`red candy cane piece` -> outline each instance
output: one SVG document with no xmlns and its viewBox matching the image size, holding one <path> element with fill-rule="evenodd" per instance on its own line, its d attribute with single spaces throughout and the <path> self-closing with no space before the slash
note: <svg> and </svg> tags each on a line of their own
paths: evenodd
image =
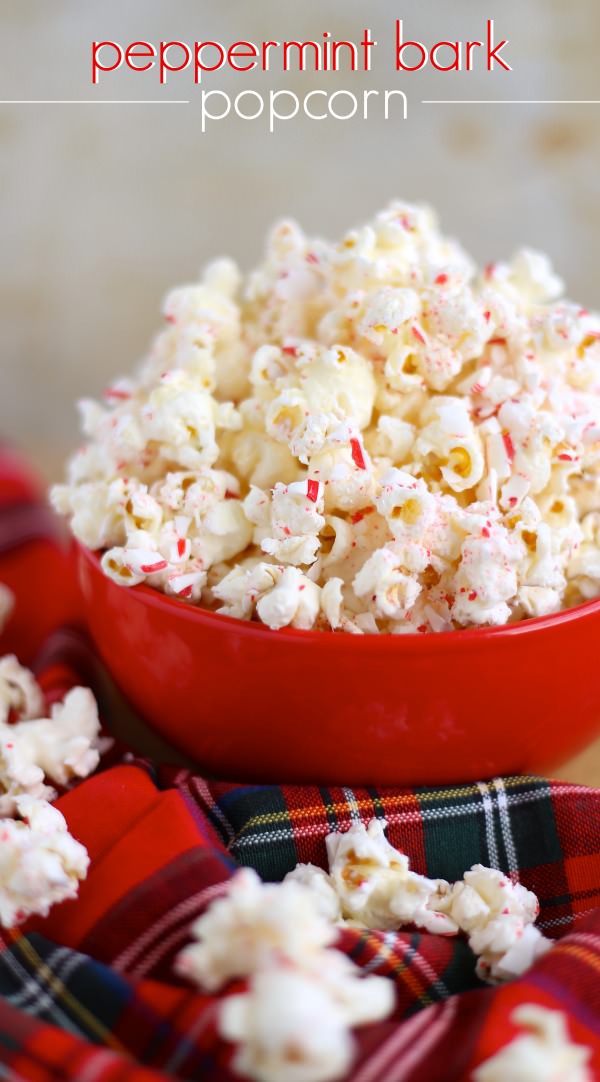
<svg viewBox="0 0 600 1082">
<path fill-rule="evenodd" d="M 355 464 L 359 469 L 366 470 L 366 466 L 363 449 L 359 439 L 355 437 L 350 440 L 351 454 Z"/>
<path fill-rule="evenodd" d="M 515 452 L 514 445 L 511 437 L 509 433 L 503 433 L 502 437 L 507 456 L 510 462 L 514 461 Z"/>
<path fill-rule="evenodd" d="M 311 501 L 316 503 L 318 499 L 319 495 L 319 482 L 309 479 L 307 482 L 307 498 Z"/>
</svg>

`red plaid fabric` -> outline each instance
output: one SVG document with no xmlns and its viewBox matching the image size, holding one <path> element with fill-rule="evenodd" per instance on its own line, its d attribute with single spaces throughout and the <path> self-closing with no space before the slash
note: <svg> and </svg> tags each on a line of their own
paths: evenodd
<svg viewBox="0 0 600 1082">
<path fill-rule="evenodd" d="M 189 770 L 160 767 L 132 756 L 117 741 L 94 776 L 57 800 L 73 834 L 86 844 L 93 862 L 78 898 L 0 939 L 0 1073 L 8 1078 L 66 1082 L 176 1079 L 232 1080 L 232 1049 L 217 1037 L 218 997 L 204 996 L 173 976 L 173 959 L 189 938 L 189 925 L 222 890 L 239 864 L 255 867 L 264 878 L 278 880 L 299 860 L 325 864 L 324 839 L 331 829 L 345 829 L 355 818 L 387 817 L 391 841 L 407 851 L 416 870 L 455 879 L 475 860 L 500 865 L 541 896 L 541 924 L 558 943 L 524 978 L 500 989 L 483 987 L 475 977 L 473 957 L 465 942 L 408 931 L 394 934 L 344 929 L 337 945 L 367 971 L 385 974 L 397 987 L 397 1006 L 392 1019 L 359 1030 L 351 1082 L 447 1082 L 470 1078 L 474 1069 L 516 1034 L 510 1014 L 519 1003 L 537 1003 L 567 1013 L 571 1039 L 591 1047 L 594 1078 L 600 1076 L 600 794 L 592 790 L 533 778 L 510 778 L 449 789 L 373 790 L 238 785 L 209 780 Z M 19 606 L 1 645 L 6 651 L 18 643 L 26 659 L 37 652 L 36 670 L 49 701 L 77 682 L 91 685 L 98 694 L 108 732 L 115 721 L 106 678 L 80 632 L 65 629 L 46 639 L 42 651 L 30 584 L 39 582 L 41 552 L 19 545 L 10 511 L 12 544 L 2 547 L 3 512 L 0 500 L 0 581 L 4 580 L 3 552 L 29 570 L 14 578 Z M 74 611 L 68 563 L 51 526 L 41 542 L 60 558 L 65 588 L 53 615 L 53 627 L 66 597 L 71 617 Z M 14 465 L 6 505 L 12 509 L 27 492 Z M 31 488 L 27 499 L 39 508 Z"/>
<path fill-rule="evenodd" d="M 0 581 L 11 589 L 19 602 L 0 640 L 0 656 L 8 652 L 16 652 L 23 664 L 31 662 L 53 629 L 79 618 L 79 601 L 68 555 L 69 545 L 63 527 L 49 509 L 41 487 L 22 460 L 9 448 L 0 444 Z"/>
</svg>

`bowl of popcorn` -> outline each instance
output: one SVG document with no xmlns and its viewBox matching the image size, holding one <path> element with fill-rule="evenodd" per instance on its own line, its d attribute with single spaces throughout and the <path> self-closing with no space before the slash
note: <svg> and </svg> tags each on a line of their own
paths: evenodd
<svg viewBox="0 0 600 1082">
<path fill-rule="evenodd" d="M 114 381 L 102 403 L 80 403 L 86 443 L 69 463 L 67 482 L 52 489 L 53 506 L 71 520 L 90 634 L 117 683 L 148 722 L 209 770 L 252 780 L 273 778 L 353 783 L 447 782 L 556 765 L 590 741 L 600 724 L 600 679 L 596 679 L 596 636 L 600 631 L 600 317 L 565 299 L 547 258 L 528 249 L 479 273 L 459 246 L 442 235 L 430 210 L 397 202 L 337 243 L 307 239 L 295 224 L 284 221 L 272 231 L 263 263 L 244 279 L 228 259 L 210 264 L 198 284 L 174 290 L 164 302 L 165 325 L 134 377 Z"/>
</svg>

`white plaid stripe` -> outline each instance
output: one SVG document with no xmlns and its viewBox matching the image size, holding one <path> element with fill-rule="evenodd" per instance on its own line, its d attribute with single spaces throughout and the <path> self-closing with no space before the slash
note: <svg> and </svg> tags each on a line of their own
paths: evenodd
<svg viewBox="0 0 600 1082">
<path fill-rule="evenodd" d="M 435 1017 L 430 1017 L 427 1028 L 418 1041 L 414 1042 L 395 1063 L 387 1068 L 385 1076 L 385 1082 L 404 1082 L 407 1078 L 414 1077 L 415 1070 L 450 1028 L 454 1022 L 458 1009 L 458 1003 L 456 998 L 450 998 L 441 1005 L 434 1008 L 430 1008 L 424 1013 L 435 1012 Z"/>
<path fill-rule="evenodd" d="M 481 794 L 483 807 L 485 816 L 485 828 L 488 853 L 488 858 L 486 862 L 492 868 L 500 868 L 499 857 L 495 835 L 495 820 L 493 803 L 490 794 L 489 786 L 485 783 L 479 782 L 478 787 Z"/>
<path fill-rule="evenodd" d="M 429 1025 L 431 1010 L 438 1011 L 440 1006 L 422 1011 L 410 1018 L 399 1027 L 392 1031 L 390 1035 L 369 1059 L 354 1073 L 353 1082 L 376 1082 L 387 1079 L 386 1069 L 393 1057 L 399 1057 L 407 1046 L 418 1042 Z"/>
<path fill-rule="evenodd" d="M 381 967 L 384 971 L 389 972 L 390 953 L 395 953 L 406 966 L 418 970 L 428 983 L 428 987 L 433 988 L 440 998 L 445 998 L 451 994 L 449 989 L 417 947 L 399 937 L 395 931 L 385 933 L 375 956 L 367 963 L 363 965 L 357 962 L 363 972 L 368 973 L 374 972 Z"/>
<path fill-rule="evenodd" d="M 244 834 L 250 827 L 246 824 L 239 833 L 235 834 L 230 847 L 232 854 L 238 853 L 246 848 L 253 848 L 267 844 L 309 837 L 325 837 L 332 829 L 326 824 L 307 823 L 304 827 L 301 823 L 294 822 L 293 826 L 283 825 L 270 829 L 263 829 L 259 835 Z M 448 805 L 441 808 L 430 808 L 422 805 L 419 811 L 386 811 L 385 817 L 389 825 L 418 824 L 422 822 L 439 821 L 451 818 L 457 820 L 470 818 L 474 815 L 486 814 L 480 795 L 460 805 Z M 507 809 L 538 803 L 544 803 L 549 799 L 550 788 L 547 783 L 544 788 L 516 793 L 506 792 Z M 553 786 L 552 788 L 552 798 L 555 802 L 562 796 L 569 798 L 576 792 L 589 795 L 593 791 L 584 786 Z M 353 822 L 349 817 L 346 822 L 340 815 L 338 829 L 346 829 Z M 365 821 L 372 818 L 372 814 L 364 812 L 360 816 Z"/>
<path fill-rule="evenodd" d="M 342 789 L 348 805 L 348 810 L 353 821 L 361 821 L 361 815 L 360 810 L 356 796 L 351 788 L 344 787 Z"/>
<path fill-rule="evenodd" d="M 19 991 L 5 997 L 12 1006 L 23 1009 L 38 1017 L 45 1013 L 54 1022 L 69 1032 L 79 1035 L 83 1032 L 65 1012 L 57 1001 L 63 989 L 63 982 L 81 965 L 86 961 L 85 956 L 74 953 L 67 948 L 56 948 L 44 962 L 44 967 L 32 976 L 19 959 L 10 951 L 3 952 L 0 961 L 12 974 L 21 986 Z"/>
<path fill-rule="evenodd" d="M 508 869 L 514 878 L 518 878 L 519 870 L 516 850 L 512 830 L 506 789 L 502 778 L 496 778 L 493 783 L 497 794 L 497 802 L 502 835 L 508 863 Z"/>
<path fill-rule="evenodd" d="M 213 900 L 227 890 L 228 880 L 208 887 L 185 899 L 162 917 L 128 945 L 111 963 L 112 967 L 120 972 L 138 976 L 148 971 L 148 959 L 152 958 L 154 964 L 167 952 L 173 939 L 173 933 L 166 937 L 173 925 L 183 923 L 183 927 L 178 929 L 175 935 L 184 939 L 189 938 L 189 925 L 206 903 Z M 136 965 L 136 961 L 141 953 L 145 954 L 142 962 Z"/>
</svg>

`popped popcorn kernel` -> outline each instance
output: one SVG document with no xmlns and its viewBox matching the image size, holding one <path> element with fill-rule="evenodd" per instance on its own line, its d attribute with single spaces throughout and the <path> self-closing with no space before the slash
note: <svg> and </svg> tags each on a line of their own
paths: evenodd
<svg viewBox="0 0 600 1082">
<path fill-rule="evenodd" d="M 346 831 L 332 833 L 325 837 L 329 871 L 310 865 L 299 864 L 283 881 L 302 883 L 312 894 L 314 903 L 324 917 L 332 922 L 387 931 L 413 925 L 434 934 L 445 935 L 467 934 L 470 948 L 477 956 L 477 975 L 488 983 L 499 983 L 521 975 L 553 946 L 534 925 L 540 906 L 535 895 L 500 871 L 475 864 L 459 881 L 451 884 L 441 879 L 434 880 L 410 870 L 408 857 L 391 845 L 385 836 L 386 821 L 374 819 L 367 825 L 355 820 Z"/>
<path fill-rule="evenodd" d="M 474 1082 L 529 1082 L 593 1082 L 593 1072 L 587 1067 L 592 1055 L 591 1049 L 570 1040 L 568 1018 L 560 1011 L 554 1011 L 533 1003 L 525 1003 L 513 1009 L 510 1020 L 523 1031 L 473 1071 Z"/>
<path fill-rule="evenodd" d="M 33 913 L 45 917 L 53 905 L 76 896 L 79 882 L 85 878 L 89 863 L 87 850 L 69 834 L 64 817 L 58 810 L 43 800 L 24 795 L 16 798 L 15 813 L 20 818 L 1 818 L 0 824 L 0 925 L 7 928 L 15 927 Z"/>
<path fill-rule="evenodd" d="M 89 689 L 81 687 L 72 688 L 61 702 L 52 705 L 48 719 L 43 716 L 44 706 L 43 696 L 31 673 L 19 665 L 13 656 L 0 658 L 0 815 L 12 815 L 21 796 L 27 795 L 38 800 L 50 800 L 57 794 L 48 781 L 63 788 L 76 778 L 86 778 L 98 765 L 100 754 L 100 726 L 95 699 Z"/>
<path fill-rule="evenodd" d="M 163 306 L 165 325 L 135 376 L 112 381 L 101 404 L 86 400 L 79 405 L 87 442 L 69 463 L 66 484 L 54 486 L 51 500 L 82 544 L 101 553 L 102 570 L 119 586 L 146 584 L 177 599 L 269 625 L 365 633 L 424 633 L 500 625 L 557 611 L 600 594 L 600 533 L 582 526 L 587 516 L 600 513 L 600 317 L 567 300 L 547 257 L 527 248 L 479 273 L 459 246 L 442 234 L 432 210 L 396 201 L 335 244 L 308 238 L 294 222 L 282 221 L 270 233 L 263 262 L 245 278 L 229 259 L 209 264 L 200 281 L 171 291 Z M 273 586 L 257 592 L 246 574 L 251 562 L 272 568 Z M 295 588 L 307 594 L 299 608 L 292 603 Z M 419 544 L 428 562 L 414 560 Z"/>
<path fill-rule="evenodd" d="M 220 1002 L 217 1023 L 220 1034 L 236 1046 L 233 1061 L 235 1070 L 260 1082 L 304 1081 L 325 1082 L 344 1076 L 352 1065 L 355 1049 L 352 1028 L 383 1019 L 393 1011 L 395 994 L 392 982 L 380 976 L 364 975 L 352 960 L 332 947 L 337 935 L 332 919 L 337 915 L 334 890 L 327 884 L 325 874 L 303 865 L 281 883 L 263 883 L 251 869 L 239 870 L 192 928 L 193 942 L 178 955 L 176 971 L 210 992 L 219 991 L 234 978 L 246 979 L 246 991 L 225 996 Z"/>
<path fill-rule="evenodd" d="M 440 899 L 438 908 L 455 922 L 469 936 L 469 944 L 478 957 L 477 973 L 483 980 L 495 983 L 522 975 L 534 962 L 551 948 L 552 942 L 546 939 L 534 924 L 539 911 L 539 904 L 534 894 L 499 871 L 476 864 Z"/>
<path fill-rule="evenodd" d="M 44 698 L 33 674 L 19 664 L 15 656 L 0 657 L 0 860 L 0 926 L 13 927 L 34 913 L 46 916 L 53 904 L 76 896 L 79 881 L 85 878 L 89 862 L 86 849 L 69 834 L 65 820 L 59 811 L 48 803 L 57 795 L 53 785 L 65 787 L 75 779 L 87 777 L 98 765 L 100 753 L 100 726 L 95 699 L 87 688 L 72 688 L 62 700 L 51 707 L 49 719 L 44 717 Z"/>
</svg>

